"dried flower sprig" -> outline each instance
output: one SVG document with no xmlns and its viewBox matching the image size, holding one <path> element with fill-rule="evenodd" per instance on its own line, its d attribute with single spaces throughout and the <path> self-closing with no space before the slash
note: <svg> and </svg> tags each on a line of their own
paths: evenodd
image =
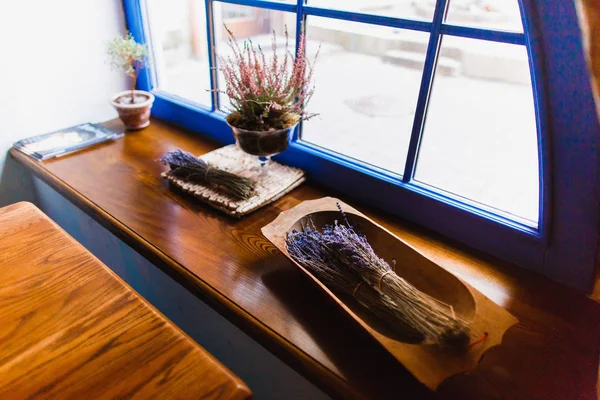
<svg viewBox="0 0 600 400">
<path fill-rule="evenodd" d="M 248 178 L 242 177 L 224 170 L 215 167 L 203 160 L 181 150 L 177 150 L 166 153 L 160 160 L 164 164 L 169 165 L 170 169 L 169 174 L 192 183 L 208 184 L 222 189 L 234 198 L 243 199 L 248 199 L 254 194 L 255 186 L 255 182 Z"/>
<path fill-rule="evenodd" d="M 301 231 L 295 230 L 286 236 L 286 244 L 287 250 L 291 257 L 312 273 L 329 288 L 335 292 L 341 293 L 352 297 L 361 305 L 388 324 L 393 330 L 403 335 L 406 339 L 418 342 L 423 340 L 424 336 L 414 328 L 404 322 L 396 304 L 387 296 L 377 291 L 368 285 L 363 283 L 359 277 L 340 267 L 335 256 L 330 248 L 321 239 L 322 234 L 310 225 L 304 227 Z"/>
<path fill-rule="evenodd" d="M 403 321 L 423 334 L 426 340 L 435 343 L 453 346 L 464 347 L 468 344 L 469 338 L 468 334 L 469 330 L 468 324 L 461 318 L 455 314 L 452 307 L 420 291 L 395 273 L 388 263 L 377 255 L 368 242 L 365 236 L 356 232 L 350 224 L 336 224 L 324 227 L 322 238 L 337 256 L 338 260 L 366 283 L 391 298 L 402 312 Z"/>
<path fill-rule="evenodd" d="M 137 79 L 141 70 L 148 64 L 148 50 L 146 45 L 137 43 L 130 31 L 125 37 L 117 36 L 108 43 L 107 50 L 110 65 L 114 69 L 122 69 L 131 79 L 131 98 L 130 102 L 134 103 L 134 96 Z"/>
<path fill-rule="evenodd" d="M 300 35 L 296 57 L 289 50 L 289 36 L 286 26 L 285 33 L 285 55 L 280 59 L 277 55 L 277 44 L 275 32 L 273 30 L 272 48 L 273 54 L 271 62 L 267 60 L 261 47 L 255 48 L 251 40 L 244 41 L 242 48 L 231 30 L 225 25 L 228 36 L 228 44 L 233 52 L 233 56 L 219 57 L 219 69 L 223 74 L 226 84 L 225 94 L 229 97 L 232 108 L 227 120 L 231 125 L 242 129 L 258 131 L 267 131 L 283 129 L 291 126 L 302 120 L 308 120 L 317 114 L 305 113 L 305 108 L 313 95 L 315 87 L 312 83 L 313 75 L 313 66 L 318 56 L 318 50 L 312 63 L 305 57 L 305 34 Z"/>
<path fill-rule="evenodd" d="M 311 224 L 287 236 L 286 243 L 289 254 L 301 265 L 308 269 L 333 290 L 352 295 L 361 304 L 393 326 L 399 327 L 400 332 L 426 342 L 438 344 L 444 347 L 465 349 L 469 341 L 469 325 L 459 316 L 455 315 L 452 308 L 420 291 L 396 274 L 386 261 L 377 256 L 364 235 L 357 233 L 349 223 L 346 214 L 340 209 L 346 224 L 325 225 L 320 232 Z"/>
</svg>

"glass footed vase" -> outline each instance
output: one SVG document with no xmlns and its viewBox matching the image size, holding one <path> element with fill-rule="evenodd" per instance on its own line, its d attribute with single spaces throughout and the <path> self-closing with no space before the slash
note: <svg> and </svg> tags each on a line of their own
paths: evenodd
<svg viewBox="0 0 600 400">
<path fill-rule="evenodd" d="M 246 153 L 258 157 L 260 166 L 264 166 L 270 159 L 271 157 L 280 153 L 287 149 L 290 139 L 292 133 L 297 124 L 287 128 L 273 131 L 250 131 L 235 127 L 228 123 L 233 133 L 237 147 Z"/>
</svg>

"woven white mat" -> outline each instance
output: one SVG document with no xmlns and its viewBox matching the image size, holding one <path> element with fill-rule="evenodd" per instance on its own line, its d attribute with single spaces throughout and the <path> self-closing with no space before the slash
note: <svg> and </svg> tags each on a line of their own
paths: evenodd
<svg viewBox="0 0 600 400">
<path fill-rule="evenodd" d="M 210 187 L 197 184 L 192 184 L 172 176 L 166 171 L 161 175 L 175 186 L 220 210 L 232 216 L 239 218 L 280 198 L 294 189 L 306 180 L 304 172 L 300 169 L 283 165 L 271 160 L 261 167 L 257 157 L 249 155 L 238 149 L 236 145 L 232 144 L 204 154 L 200 158 L 219 168 L 251 179 L 256 182 L 255 195 L 246 200 L 234 199 Z"/>
</svg>

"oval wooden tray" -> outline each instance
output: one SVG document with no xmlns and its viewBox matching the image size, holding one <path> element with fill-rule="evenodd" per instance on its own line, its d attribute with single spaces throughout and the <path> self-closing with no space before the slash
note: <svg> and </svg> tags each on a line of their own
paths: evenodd
<svg viewBox="0 0 600 400">
<path fill-rule="evenodd" d="M 475 368 L 483 353 L 490 348 L 501 343 L 503 335 L 510 327 L 518 322 L 516 318 L 473 288 L 367 217 L 352 207 L 334 198 L 328 197 L 315 200 L 306 201 L 291 209 L 281 213 L 273 222 L 262 228 L 263 234 L 286 256 L 321 288 L 350 316 L 363 328 L 369 332 L 374 338 L 422 383 L 434 391 L 442 381 L 455 374 Z M 488 336 L 483 342 L 460 354 L 445 352 L 435 346 L 412 343 L 399 335 L 391 332 L 378 319 L 367 312 L 350 297 L 336 295 L 307 270 L 294 261 L 287 252 L 285 241 L 286 233 L 299 228 L 310 218 L 318 228 L 342 219 L 337 207 L 338 201 L 346 213 L 351 223 L 366 235 L 369 242 L 377 254 L 391 264 L 392 259 L 396 259 L 396 273 L 427 294 L 453 306 L 455 312 L 471 322 L 471 341 L 477 340 L 487 332 Z"/>
</svg>

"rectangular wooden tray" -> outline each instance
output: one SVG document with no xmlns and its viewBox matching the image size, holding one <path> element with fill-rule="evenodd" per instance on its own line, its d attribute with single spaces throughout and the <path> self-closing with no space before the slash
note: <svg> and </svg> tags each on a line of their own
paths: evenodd
<svg viewBox="0 0 600 400">
<path fill-rule="evenodd" d="M 191 183 L 173 176 L 167 171 L 161 175 L 173 185 L 217 209 L 222 211 L 236 218 L 240 218 L 278 199 L 295 189 L 305 181 L 304 171 L 272 161 L 260 167 L 257 157 L 244 153 L 234 144 L 216 149 L 203 155 L 199 158 L 219 168 L 244 177 L 252 179 L 255 183 L 255 194 L 247 199 L 234 199 L 218 190 L 212 187 L 196 183 Z"/>
</svg>

